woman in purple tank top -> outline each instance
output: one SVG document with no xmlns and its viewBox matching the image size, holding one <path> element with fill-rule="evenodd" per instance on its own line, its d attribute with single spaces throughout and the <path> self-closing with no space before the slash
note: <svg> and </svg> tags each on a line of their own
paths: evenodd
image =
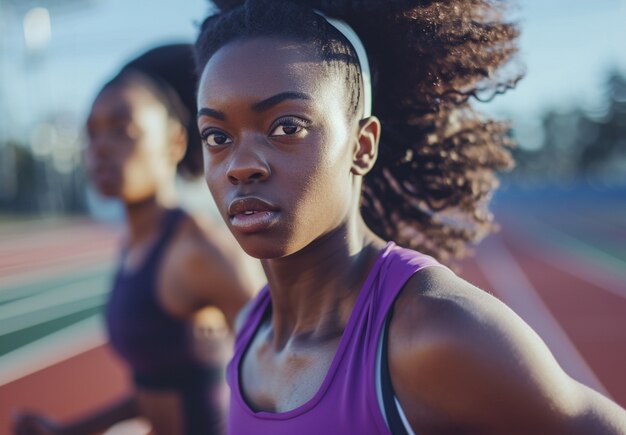
<svg viewBox="0 0 626 435">
<path fill-rule="evenodd" d="M 140 416 L 149 422 L 153 435 L 202 435 L 223 433 L 228 391 L 224 381 L 224 370 L 232 342 L 229 332 L 236 314 L 261 286 L 261 273 L 254 274 L 248 259 L 228 234 L 179 208 L 175 187 L 176 172 L 191 177 L 202 173 L 202 151 L 195 121 L 195 76 L 192 45 L 178 44 L 158 47 L 145 53 L 125 66 L 97 95 L 87 121 L 88 146 L 86 151 L 87 169 L 96 188 L 105 196 L 119 198 L 125 207 L 127 228 L 117 272 L 105 314 L 107 329 L 111 345 L 127 365 L 135 388 L 133 394 L 118 403 L 76 421 L 56 424 L 36 415 L 23 415 L 15 425 L 18 434 L 97 434 L 119 420 Z M 215 313 L 209 322 L 204 321 L 208 309 Z M 199 340 L 197 332 L 204 332 L 204 337 Z"/>
<path fill-rule="evenodd" d="M 226 375 L 232 391 L 228 431 L 235 435 L 264 434 L 495 433 L 617 433 L 626 431 L 626 413 L 610 400 L 567 377 L 537 335 L 505 305 L 461 279 L 432 257 L 445 259 L 492 229 L 486 202 L 496 184 L 494 171 L 511 166 L 507 125 L 478 115 L 470 105 L 470 97 L 494 95 L 514 85 L 519 75 L 502 76 L 516 49 L 517 27 L 504 19 L 504 5 L 490 0 L 408 1 L 345 1 L 219 0 L 220 11 L 204 21 L 195 49 L 199 68 L 198 125 L 204 143 L 206 181 L 225 221 L 245 252 L 262 260 L 269 284 L 242 315 L 234 355 Z"/>
</svg>

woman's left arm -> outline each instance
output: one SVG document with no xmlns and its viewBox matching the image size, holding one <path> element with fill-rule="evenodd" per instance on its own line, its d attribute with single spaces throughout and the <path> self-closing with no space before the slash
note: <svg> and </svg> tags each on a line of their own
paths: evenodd
<svg viewBox="0 0 626 435">
<path fill-rule="evenodd" d="M 408 283 L 396 303 L 389 334 L 389 364 L 393 387 L 404 410 L 417 433 L 434 433 L 462 431 L 479 433 L 626 434 L 626 411 L 607 398 L 574 380 L 564 372 L 540 337 L 520 318 L 501 302 L 442 268 L 430 268 L 416 274 Z"/>
</svg>

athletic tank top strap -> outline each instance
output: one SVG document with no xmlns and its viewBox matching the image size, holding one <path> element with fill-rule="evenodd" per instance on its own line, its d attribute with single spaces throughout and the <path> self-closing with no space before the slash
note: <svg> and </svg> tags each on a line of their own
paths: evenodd
<svg viewBox="0 0 626 435">
<path fill-rule="evenodd" d="M 397 435 L 408 435 L 408 431 L 404 424 L 396 403 L 395 393 L 393 389 L 390 373 L 388 359 L 388 344 L 389 326 L 393 312 L 393 306 L 386 318 L 382 335 L 381 353 L 380 357 L 381 367 L 377 375 L 380 376 L 382 405 L 387 424 L 392 434 Z"/>
<path fill-rule="evenodd" d="M 424 268 L 434 266 L 445 267 L 432 257 L 415 251 L 402 248 L 390 241 L 385 255 L 387 259 L 384 263 L 378 277 L 382 281 L 377 283 L 373 296 L 373 302 L 379 307 L 376 311 L 375 329 L 377 333 L 381 332 L 387 315 L 393 304 L 409 279 L 416 273 Z"/>
<path fill-rule="evenodd" d="M 156 267 L 161 260 L 165 249 L 168 245 L 169 242 L 176 232 L 186 213 L 181 208 L 174 208 L 166 211 L 165 215 L 160 226 L 163 230 L 157 239 L 149 253 L 142 267 L 144 269 Z"/>
<path fill-rule="evenodd" d="M 244 346 L 252 339 L 257 327 L 261 323 L 263 316 L 267 313 L 267 308 L 270 303 L 269 285 L 265 285 L 253 300 L 248 310 L 246 317 L 243 322 L 241 329 L 237 333 L 235 341 L 235 349 Z"/>
<path fill-rule="evenodd" d="M 388 353 L 389 329 L 394 309 L 394 303 L 405 286 L 414 274 L 427 267 L 445 267 L 432 257 L 415 251 L 404 249 L 396 246 L 389 254 L 393 257 L 387 262 L 386 283 L 382 286 L 385 290 L 380 296 L 379 302 L 381 305 L 376 322 L 376 334 L 381 342 L 375 357 L 379 367 L 375 375 L 375 381 L 379 382 L 380 393 L 376 395 L 381 399 L 381 410 L 384 414 L 387 425 L 392 434 L 404 435 L 413 433 L 408 424 L 393 390 L 389 368 Z"/>
</svg>

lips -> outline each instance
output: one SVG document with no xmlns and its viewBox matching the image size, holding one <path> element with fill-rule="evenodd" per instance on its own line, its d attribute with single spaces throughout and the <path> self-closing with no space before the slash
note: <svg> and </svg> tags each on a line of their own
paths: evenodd
<svg viewBox="0 0 626 435">
<path fill-rule="evenodd" d="M 228 212 L 231 218 L 234 216 L 239 214 L 248 215 L 261 212 L 269 212 L 278 211 L 278 207 L 264 200 L 254 197 L 237 198 L 231 202 L 228 209 Z"/>
<path fill-rule="evenodd" d="M 245 233 L 252 233 L 261 231 L 266 229 L 273 225 L 278 218 L 279 212 L 279 208 L 271 203 L 256 197 L 246 197 L 237 199 L 231 202 L 228 208 L 228 212 L 231 224 L 233 228 Z"/>
</svg>

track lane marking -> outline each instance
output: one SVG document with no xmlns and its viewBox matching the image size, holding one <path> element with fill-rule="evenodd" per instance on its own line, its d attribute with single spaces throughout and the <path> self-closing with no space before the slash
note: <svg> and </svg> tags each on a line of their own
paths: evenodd
<svg viewBox="0 0 626 435">
<path fill-rule="evenodd" d="M 476 256 L 476 262 L 494 292 L 512 309 L 531 326 L 544 341 L 559 363 L 571 377 L 609 397 L 609 393 L 574 345 L 569 337 L 552 314 L 548 309 L 522 269 L 499 236 L 491 236 L 482 242 Z"/>
</svg>

